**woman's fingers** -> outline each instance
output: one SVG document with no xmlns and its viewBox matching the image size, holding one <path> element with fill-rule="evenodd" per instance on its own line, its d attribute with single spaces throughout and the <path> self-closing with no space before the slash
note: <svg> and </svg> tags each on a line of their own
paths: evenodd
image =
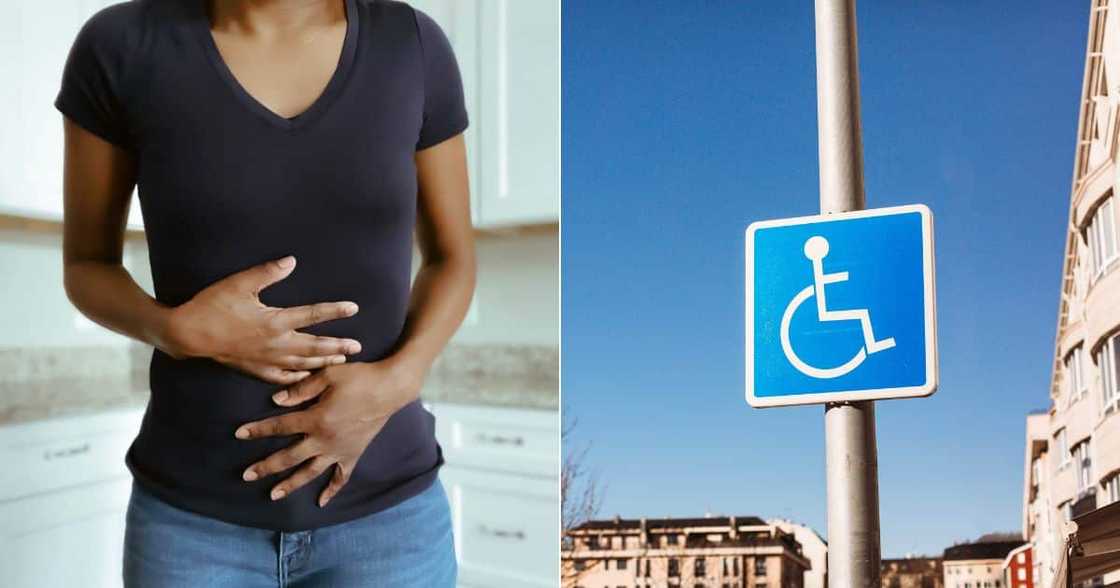
<svg viewBox="0 0 1120 588">
<path fill-rule="evenodd" d="M 332 320 L 348 317 L 358 313 L 358 306 L 355 302 L 346 301 L 342 302 L 327 302 L 293 307 L 274 309 L 274 326 L 282 331 L 293 330 Z"/>
<path fill-rule="evenodd" d="M 337 355 L 345 355 L 357 353 L 362 349 L 359 341 L 352 339 L 328 337 L 293 331 L 283 339 L 280 348 L 289 354 L 311 357 Z"/>
<path fill-rule="evenodd" d="M 345 464 L 341 461 L 334 464 L 334 471 L 328 485 L 321 494 L 318 502 L 320 507 L 324 507 L 349 481 L 354 464 Z"/>
<path fill-rule="evenodd" d="M 243 473 L 243 479 L 247 481 L 253 481 L 288 469 L 300 464 L 316 454 L 313 443 L 307 440 L 303 440 L 281 450 L 275 452 L 265 459 L 250 466 Z"/>
<path fill-rule="evenodd" d="M 229 284 L 238 290 L 256 295 L 262 290 L 275 283 L 287 277 L 293 270 L 295 266 L 295 258 L 290 255 L 283 258 L 271 260 L 254 266 L 236 273 L 226 278 Z"/>
<path fill-rule="evenodd" d="M 270 499 L 275 500 L 282 499 L 320 475 L 331 465 L 331 460 L 322 454 L 311 459 L 307 464 L 300 468 L 289 477 L 275 486 L 270 493 Z"/>
<path fill-rule="evenodd" d="M 331 365 L 336 365 L 345 363 L 346 359 L 345 355 L 329 355 L 327 356 L 310 357 L 300 356 L 286 356 L 282 357 L 277 360 L 278 365 L 291 370 L 311 370 L 320 368 Z"/>
<path fill-rule="evenodd" d="M 241 425 L 235 432 L 235 436 L 239 439 L 254 439 L 264 437 L 291 435 L 308 432 L 308 422 L 309 417 L 307 411 L 299 411 L 248 423 Z"/>
<path fill-rule="evenodd" d="M 242 363 L 242 367 L 251 374 L 267 382 L 282 385 L 289 385 L 294 384 L 308 377 L 312 372 L 304 370 L 293 371 L 276 366 L 265 366 L 253 363 Z"/>
<path fill-rule="evenodd" d="M 329 385 L 329 381 L 324 377 L 316 377 L 308 378 L 275 393 L 272 397 L 275 403 L 282 406 L 294 406 L 312 399 L 320 395 Z"/>
</svg>

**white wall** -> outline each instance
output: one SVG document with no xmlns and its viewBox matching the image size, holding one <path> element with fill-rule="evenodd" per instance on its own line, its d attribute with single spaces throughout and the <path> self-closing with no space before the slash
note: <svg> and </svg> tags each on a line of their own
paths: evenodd
<svg viewBox="0 0 1120 588">
<path fill-rule="evenodd" d="M 75 347 L 95 345 L 128 346 L 128 339 L 88 320 L 75 309 L 66 296 L 63 284 L 62 239 L 60 234 L 0 229 L 0 347 Z M 126 247 L 125 264 L 133 272 L 138 264 L 132 247 Z M 148 275 L 146 258 L 141 258 L 142 266 L 140 273 Z"/>
<path fill-rule="evenodd" d="M 480 237 L 476 242 L 479 265 L 476 291 L 471 310 L 463 326 L 454 338 L 454 342 L 468 344 L 503 343 L 559 346 L 559 255 L 558 230 L 547 230 L 527 234 Z"/>
</svg>

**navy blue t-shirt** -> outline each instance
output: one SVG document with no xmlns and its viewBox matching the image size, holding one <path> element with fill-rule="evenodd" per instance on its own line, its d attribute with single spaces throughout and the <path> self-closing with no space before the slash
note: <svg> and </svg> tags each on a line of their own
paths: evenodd
<svg viewBox="0 0 1120 588">
<path fill-rule="evenodd" d="M 205 0 L 132 0 L 104 8 L 84 23 L 69 53 L 55 106 L 78 125 L 133 154 L 138 164 L 137 183 L 157 301 L 178 306 L 215 281 L 268 260 L 294 254 L 299 262 L 290 276 L 259 293 L 264 305 L 287 307 L 327 301 L 354 300 L 361 310 L 354 316 L 300 329 L 309 333 L 358 339 L 363 349 L 347 361 L 376 361 L 392 353 L 400 341 L 410 293 L 412 241 L 417 205 L 415 152 L 460 134 L 468 125 L 460 74 L 448 39 L 433 19 L 403 3 L 384 0 L 345 0 L 347 27 L 339 62 L 323 93 L 305 112 L 289 119 L 273 113 L 247 93 L 225 65 L 210 33 Z M 150 363 L 151 396 L 141 428 L 125 459 L 139 483 L 173 505 L 231 523 L 292 532 L 342 522 L 390 507 L 430 486 L 444 460 L 434 436 L 434 419 L 417 400 L 394 415 L 361 456 L 348 484 L 322 509 L 315 502 L 329 480 L 329 471 L 280 501 L 269 500 L 269 490 L 294 469 L 250 483 L 240 479 L 244 468 L 295 441 L 293 436 L 238 441 L 233 434 L 240 424 L 294 410 L 276 406 L 269 397 L 280 387 L 206 358 L 175 359 L 156 349 Z"/>
</svg>

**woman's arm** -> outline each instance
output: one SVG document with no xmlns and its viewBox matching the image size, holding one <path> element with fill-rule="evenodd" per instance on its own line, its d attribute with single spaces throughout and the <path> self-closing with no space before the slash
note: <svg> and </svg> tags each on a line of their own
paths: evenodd
<svg viewBox="0 0 1120 588">
<path fill-rule="evenodd" d="M 410 307 L 400 344 L 394 355 L 373 363 L 357 362 L 328 367 L 273 397 L 281 406 L 296 406 L 319 396 L 318 402 L 303 410 L 243 425 L 234 434 L 242 439 L 301 434 L 304 438 L 245 469 L 242 477 L 250 482 L 304 463 L 294 474 L 272 487 L 271 499 L 279 500 L 334 466 L 331 480 L 318 499 L 322 507 L 347 483 L 359 457 L 393 414 L 418 397 L 424 376 L 464 318 L 474 289 L 476 269 L 464 140 L 462 134 L 416 153 L 419 194 L 417 234 L 423 260 L 413 286 Z"/>
<path fill-rule="evenodd" d="M 301 327 L 354 314 L 358 308 L 352 303 L 328 303 L 282 309 L 266 307 L 257 298 L 258 291 L 288 275 L 293 269 L 273 260 L 220 280 L 179 307 L 167 307 L 148 295 L 122 266 L 123 243 L 129 205 L 136 177 L 135 157 L 64 117 L 65 148 L 64 167 L 64 285 L 68 298 L 83 314 L 106 328 L 154 346 L 173 357 L 210 357 L 266 380 L 281 384 L 295 383 L 311 373 L 305 370 L 345 362 L 345 353 L 355 353 L 361 349 L 357 341 L 315 336 L 294 331 Z"/>
<path fill-rule="evenodd" d="M 125 151 L 103 140 L 64 117 L 65 148 L 64 161 L 64 287 L 71 302 L 88 317 L 106 328 L 152 345 L 174 356 L 180 353 L 170 328 L 171 309 L 160 304 L 142 290 L 122 265 L 123 242 L 131 194 L 135 183 L 135 159 Z"/>
<path fill-rule="evenodd" d="M 419 186 L 419 203 L 417 229 L 417 239 L 422 258 L 421 265 L 413 285 L 410 307 L 402 344 L 390 361 L 405 373 L 418 380 L 416 385 L 417 393 L 424 375 L 460 325 L 468 309 L 475 285 L 476 265 L 469 200 L 469 193 L 464 140 L 462 134 L 454 138 L 417 153 L 416 158 Z"/>
</svg>

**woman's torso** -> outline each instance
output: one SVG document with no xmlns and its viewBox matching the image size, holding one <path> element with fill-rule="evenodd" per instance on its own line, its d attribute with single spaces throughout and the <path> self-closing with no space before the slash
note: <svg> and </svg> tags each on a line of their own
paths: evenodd
<svg viewBox="0 0 1120 588">
<path fill-rule="evenodd" d="M 127 36 L 128 62 L 119 68 L 119 100 L 138 162 L 137 186 L 144 219 L 156 299 L 169 306 L 179 305 L 213 282 L 254 265 L 290 254 L 298 259 L 293 274 L 259 293 L 263 304 L 286 307 L 325 301 L 352 300 L 360 306 L 358 315 L 306 328 L 304 332 L 358 339 L 363 350 L 348 361 L 374 361 L 391 353 L 401 334 L 408 304 L 417 185 L 413 157 L 424 120 L 424 57 L 413 9 L 395 2 L 347 0 L 348 26 L 338 68 L 321 95 L 306 112 L 287 120 L 256 103 L 228 72 L 210 37 L 204 0 L 135 1 L 111 9 L 116 33 Z M 270 502 L 268 492 L 280 476 L 250 483 L 239 478 L 245 467 L 292 442 L 285 438 L 242 441 L 232 435 L 238 425 L 287 411 L 270 402 L 277 387 L 205 358 L 176 360 L 156 349 L 150 365 L 152 398 L 141 430 L 126 459 L 136 478 L 174 504 L 239 524 L 295 531 L 338 522 L 390 505 L 424 488 L 441 462 L 430 415 L 416 402 L 395 415 L 363 455 L 348 486 L 323 510 L 314 502 L 327 480 L 325 475 L 282 501 Z"/>
</svg>

